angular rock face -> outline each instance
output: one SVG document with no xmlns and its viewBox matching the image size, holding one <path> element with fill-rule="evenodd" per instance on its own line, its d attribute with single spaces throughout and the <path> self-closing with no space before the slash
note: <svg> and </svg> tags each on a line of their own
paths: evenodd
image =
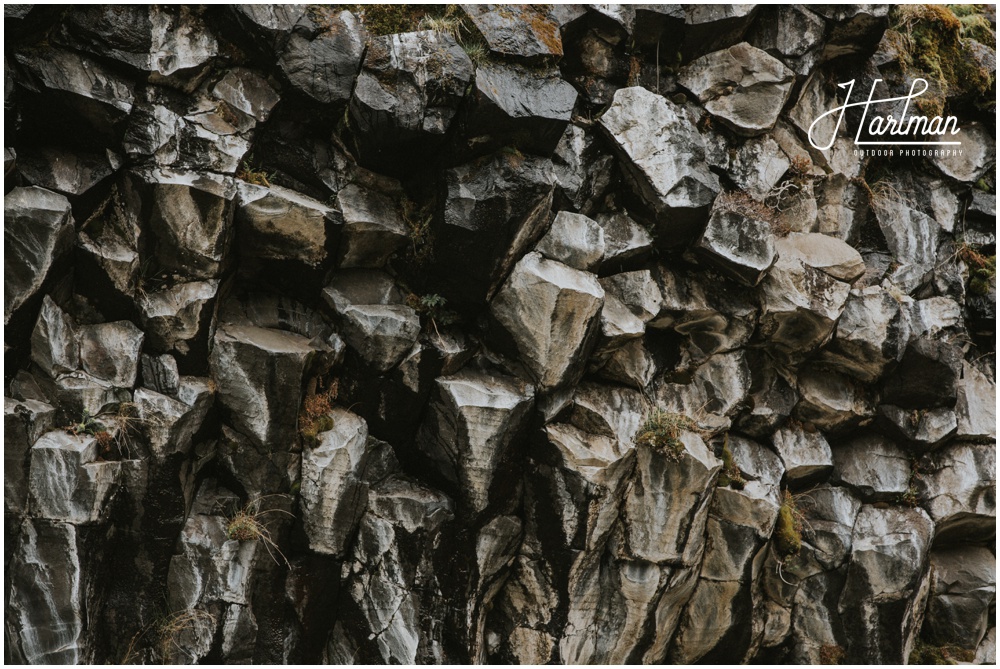
<svg viewBox="0 0 1000 669">
<path fill-rule="evenodd" d="M 789 96 L 795 74 L 776 59 L 746 43 L 741 43 L 728 49 L 703 56 L 679 71 L 678 82 L 697 96 L 708 111 L 738 133 L 748 135 L 757 135 L 771 128 Z"/>
<path fill-rule="evenodd" d="M 460 280 L 452 276 L 448 280 L 457 299 L 477 301 L 494 290 L 526 248 L 527 244 L 542 233 L 552 196 L 552 166 L 550 161 L 529 157 L 521 159 L 501 153 L 488 160 L 482 160 L 447 172 L 445 201 L 435 249 L 438 259 L 453 267 Z"/>
<path fill-rule="evenodd" d="M 491 501 L 494 481 L 498 469 L 506 465 L 509 458 L 508 451 L 518 436 L 533 402 L 534 396 L 532 388 L 510 377 L 500 377 L 465 371 L 455 375 L 439 379 L 436 399 L 432 402 L 429 413 L 417 437 L 418 447 L 433 461 L 438 472 L 461 490 L 463 506 L 474 514 L 483 511 Z"/>
<path fill-rule="evenodd" d="M 996 490 L 995 141 L 987 120 L 996 61 L 990 6 L 527 5 L 5 6 L 5 661 L 32 664 L 854 664 L 994 661 Z M 889 112 L 898 119 L 917 74 L 931 85 L 905 112 L 956 117 L 960 147 L 865 146 Z M 852 104 L 875 88 L 895 102 L 837 112 L 853 79 Z"/>
<path fill-rule="evenodd" d="M 292 87 L 320 103 L 339 103 L 348 101 L 360 65 L 364 48 L 364 33 L 356 17 L 346 10 L 325 18 L 325 26 L 311 20 L 299 21 L 290 35 L 277 64 Z"/>
<path fill-rule="evenodd" d="M 475 70 L 473 63 L 450 34 L 432 31 L 422 31 L 375 38 L 369 46 L 351 97 L 350 112 L 366 156 L 391 172 L 398 171 L 390 163 L 409 152 L 432 150 L 442 143 Z"/>
<path fill-rule="evenodd" d="M 538 254 L 532 253 L 525 256 L 516 266 L 491 303 L 491 313 L 514 341 L 518 352 L 527 365 L 541 390 L 546 391 L 575 380 L 582 371 L 587 354 L 589 342 L 593 341 L 605 292 L 594 275 L 570 268 L 560 263 L 544 259 Z"/>
<path fill-rule="evenodd" d="M 546 155 L 554 151 L 571 117 L 578 94 L 570 84 L 559 77 L 557 70 L 529 68 L 519 64 L 489 61 L 477 67 L 471 106 L 460 128 L 468 138 L 464 143 L 471 151 L 477 144 L 496 149 L 505 145 L 519 147 Z"/>
<path fill-rule="evenodd" d="M 528 60 L 542 60 L 561 57 L 563 52 L 559 26 L 554 16 L 544 13 L 542 9 L 529 6 L 505 9 L 492 5 L 470 6 L 464 10 L 493 53 L 504 56 L 510 56 Z"/>
<path fill-rule="evenodd" d="M 308 364 L 314 352 L 306 338 L 289 332 L 243 325 L 221 324 L 216 333 L 210 358 L 214 378 L 217 382 L 220 401 L 231 413 L 234 426 L 258 445 L 272 450 L 287 449 L 296 438 L 295 433 L 300 394 Z"/>
<path fill-rule="evenodd" d="M 41 188 L 33 187 L 15 189 L 5 196 L 4 209 L 5 262 L 4 269 L 5 301 L 5 326 L 19 307 L 36 294 L 46 279 L 51 268 L 70 247 L 74 236 L 73 220 L 69 203 L 65 197 Z"/>
<path fill-rule="evenodd" d="M 380 371 L 384 371 L 396 365 L 414 344 L 420 331 L 420 321 L 414 309 L 402 303 L 402 294 L 385 273 L 369 270 L 340 273 L 335 281 L 324 290 L 324 298 L 341 320 L 344 336 L 348 344 L 357 351 L 366 362 Z"/>
<path fill-rule="evenodd" d="M 756 285 L 775 261 L 776 257 L 770 229 L 767 223 L 746 217 L 734 212 L 714 211 L 701 237 L 695 245 L 710 260 L 732 275 L 742 283 L 751 286 Z"/>
<path fill-rule="evenodd" d="M 623 160 L 626 173 L 635 192 L 653 212 L 681 219 L 707 210 L 720 189 L 718 179 L 704 164 L 704 141 L 686 111 L 663 98 L 641 88 L 632 87 L 617 91 L 612 105 L 600 120 L 601 126 L 610 138 Z"/>
</svg>

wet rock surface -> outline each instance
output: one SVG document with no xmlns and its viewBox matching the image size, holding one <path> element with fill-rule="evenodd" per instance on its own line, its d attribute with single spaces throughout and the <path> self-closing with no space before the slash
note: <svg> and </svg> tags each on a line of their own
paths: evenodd
<svg viewBox="0 0 1000 669">
<path fill-rule="evenodd" d="M 528 5 L 6 6 L 5 11 L 5 661 L 12 664 L 718 664 L 994 662 L 996 582 L 995 145 L 991 87 L 995 72 L 995 16 L 987 6 Z M 954 115 L 962 151 L 892 157 L 856 151 L 875 115 L 902 114 L 899 100 L 813 121 L 845 100 L 838 82 L 856 81 L 852 97 L 905 94 L 917 76 L 930 85 L 907 113 Z"/>
</svg>

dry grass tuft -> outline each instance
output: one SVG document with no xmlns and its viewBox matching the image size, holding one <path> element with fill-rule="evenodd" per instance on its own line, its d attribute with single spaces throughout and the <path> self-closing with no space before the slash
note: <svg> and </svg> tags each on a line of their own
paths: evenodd
<svg viewBox="0 0 1000 669">
<path fill-rule="evenodd" d="M 640 428 L 635 440 L 636 446 L 647 446 L 655 449 L 675 461 L 679 460 L 685 450 L 680 438 L 681 433 L 685 431 L 699 431 L 696 422 L 688 416 L 658 409 L 654 409 L 646 418 Z"/>
<path fill-rule="evenodd" d="M 272 559 L 277 563 L 276 553 L 286 565 L 290 566 L 288 561 L 274 540 L 265 522 L 265 516 L 279 512 L 292 517 L 292 514 L 281 509 L 273 509 L 261 510 L 261 501 L 272 496 L 284 497 L 282 495 L 270 495 L 250 500 L 246 505 L 239 509 L 230 517 L 226 527 L 226 532 L 229 539 L 237 541 L 260 541 L 263 545 Z"/>
</svg>

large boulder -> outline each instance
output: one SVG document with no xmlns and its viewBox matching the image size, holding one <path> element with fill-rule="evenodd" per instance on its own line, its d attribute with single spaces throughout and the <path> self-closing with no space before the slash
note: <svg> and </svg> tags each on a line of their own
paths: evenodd
<svg viewBox="0 0 1000 669">
<path fill-rule="evenodd" d="M 557 214 L 545 235 L 534 249 L 547 258 L 561 262 L 570 267 L 585 271 L 594 271 L 603 259 L 605 254 L 605 230 L 595 221 L 583 215 L 561 210 Z"/>
<path fill-rule="evenodd" d="M 841 371 L 866 383 L 873 383 L 881 377 L 888 367 L 901 359 L 909 340 L 910 326 L 907 310 L 890 293 L 880 286 L 870 286 L 851 290 L 832 340 L 821 354 L 823 361 Z"/>
<path fill-rule="evenodd" d="M 585 360 L 594 341 L 604 297 L 604 290 L 593 275 L 544 258 L 539 253 L 530 253 L 518 262 L 490 305 L 490 312 L 514 342 L 518 353 L 536 381 L 540 390 L 547 391 L 573 381 L 582 374 Z"/>
<path fill-rule="evenodd" d="M 291 190 L 278 186 L 265 187 L 242 182 L 239 187 L 239 194 L 236 219 L 240 242 L 240 252 L 246 257 L 270 260 L 296 260 L 308 266 L 317 266 L 328 258 L 328 239 L 334 235 L 333 226 L 338 222 L 335 210 L 323 203 Z"/>
<path fill-rule="evenodd" d="M 297 22 L 283 49 L 278 66 L 292 88 L 321 103 L 330 104 L 347 102 L 350 98 L 364 50 L 366 33 L 355 15 L 344 9 L 338 13 L 330 12 L 322 23 L 305 16 Z"/>
<path fill-rule="evenodd" d="M 477 31 L 493 53 L 503 57 L 511 57 L 531 61 L 543 61 L 561 58 L 563 50 L 558 19 L 542 6 L 509 6 L 485 4 L 463 6 L 463 9 Z"/>
<path fill-rule="evenodd" d="M 800 359 L 828 341 L 845 307 L 850 291 L 850 285 L 837 277 L 845 275 L 835 261 L 831 268 L 829 256 L 812 252 L 794 239 L 780 238 L 775 243 L 778 259 L 762 282 L 762 295 L 761 334 L 774 344 L 789 359 Z"/>
<path fill-rule="evenodd" d="M 88 191 L 113 173 L 121 164 L 121 157 L 108 150 L 104 155 L 96 153 L 80 153 L 70 151 L 54 146 L 18 152 L 17 158 L 17 170 L 30 184 L 71 196 L 78 196 Z"/>
<path fill-rule="evenodd" d="M 102 5 L 80 6 L 68 14 L 57 39 L 69 46 L 101 57 L 114 59 L 136 69 L 152 73 L 158 79 L 203 67 L 219 53 L 219 43 L 203 21 L 201 8 L 182 6 L 146 7 L 132 6 L 115 9 Z"/>
<path fill-rule="evenodd" d="M 365 56 L 350 102 L 351 126 L 359 139 L 362 162 L 381 166 L 392 172 L 399 171 L 399 158 L 411 152 L 422 154 L 437 147 L 442 143 L 476 69 L 454 37 L 447 33 L 427 30 L 373 38 L 366 49 Z"/>
<path fill-rule="evenodd" d="M 135 385 L 138 373 L 139 357 L 145 337 L 145 333 L 128 320 L 118 322 L 79 326 L 77 330 L 81 368 L 85 372 L 95 378 L 117 388 L 130 388 Z"/>
<path fill-rule="evenodd" d="M 291 332 L 247 325 L 221 323 L 216 331 L 209 360 L 213 379 L 217 385 L 220 403 L 230 414 L 233 426 L 259 447 L 274 451 L 285 451 L 298 441 L 296 429 L 301 396 L 309 364 L 315 352 L 307 338 Z"/>
<path fill-rule="evenodd" d="M 31 510 L 36 517 L 74 524 L 86 524 L 100 521 L 109 497 L 117 490 L 122 463 L 111 461 L 100 461 L 101 449 L 96 438 L 88 434 L 73 435 L 64 430 L 56 430 L 47 433 L 38 439 L 31 448 L 31 461 L 28 485 Z"/>
<path fill-rule="evenodd" d="M 396 366 L 416 342 L 421 328 L 419 317 L 413 308 L 405 304 L 403 294 L 390 277 L 382 271 L 357 269 L 338 272 L 330 283 L 323 291 L 323 297 L 339 321 L 342 333 L 347 343 L 370 365 L 381 373 Z"/>
<path fill-rule="evenodd" d="M 995 441 L 988 444 L 957 443 L 938 450 L 925 457 L 920 466 L 923 473 L 916 481 L 916 489 L 920 499 L 936 525 L 937 537 L 940 541 L 960 539 L 981 540 L 995 535 L 996 503 L 995 487 L 996 455 Z"/>
<path fill-rule="evenodd" d="M 892 442 L 876 434 L 862 434 L 843 444 L 839 444 L 833 453 L 835 477 L 846 486 L 855 490 L 858 496 L 865 501 L 899 501 L 910 491 L 912 472 L 910 457 Z"/>
<path fill-rule="evenodd" d="M 460 127 L 464 141 L 458 148 L 460 153 L 473 152 L 480 154 L 484 151 L 513 146 L 542 155 L 551 155 L 560 141 L 570 120 L 578 94 L 573 86 L 560 77 L 557 68 L 530 68 L 517 63 L 489 61 L 476 68 L 476 75 L 467 110 L 463 116 Z"/>
<path fill-rule="evenodd" d="M 920 611 L 926 596 L 926 588 L 922 583 L 927 575 L 931 539 L 934 534 L 934 524 L 923 510 L 864 505 L 854 524 L 851 555 L 838 607 L 845 630 L 847 643 L 846 658 L 852 661 L 866 660 L 900 664 L 906 661 L 908 651 L 919 630 Z"/>
<path fill-rule="evenodd" d="M 440 266 L 447 267 L 449 272 L 441 278 L 448 283 L 449 297 L 458 302 L 481 302 L 485 296 L 492 295 L 531 242 L 541 235 L 548 220 L 552 199 L 554 178 L 551 161 L 529 156 L 521 158 L 500 152 L 491 158 L 479 160 L 447 171 L 444 178 L 446 191 L 443 195 L 443 210 L 435 221 L 435 259 Z"/>
<path fill-rule="evenodd" d="M 771 227 L 767 222 L 743 215 L 737 212 L 716 208 L 713 212 L 703 233 L 694 246 L 710 262 L 716 265 L 742 283 L 749 286 L 757 285 L 774 263 L 776 258 Z"/>
<path fill-rule="evenodd" d="M 969 650 L 976 650 L 983 639 L 991 622 L 990 609 L 995 606 L 996 584 L 995 557 L 988 548 L 979 546 L 959 546 L 934 550 L 931 554 L 932 588 L 923 628 L 931 643 L 940 646 L 950 645 Z"/>
<path fill-rule="evenodd" d="M 620 157 L 631 187 L 646 207 L 665 219 L 672 232 L 691 233 L 697 224 L 704 221 L 705 215 L 721 188 L 717 176 L 709 170 L 705 161 L 705 142 L 687 111 L 662 97 L 639 86 L 618 90 L 610 107 L 600 119 L 600 124 L 611 140 Z"/>
<path fill-rule="evenodd" d="M 796 74 L 779 61 L 762 51 L 744 42 L 726 49 L 702 56 L 680 70 L 677 82 L 694 93 L 710 113 L 738 133 L 748 135 L 760 134 L 772 128 L 790 93 Z"/>
<path fill-rule="evenodd" d="M 38 187 L 12 189 L 4 198 L 4 236 L 5 242 L 4 287 L 5 296 L 4 311 L 6 325 L 19 307 L 34 296 L 42 286 L 53 266 L 71 246 L 75 235 L 70 204 L 64 196 Z"/>
<path fill-rule="evenodd" d="M 417 446 L 429 458 L 442 476 L 456 486 L 464 513 L 479 514 L 494 500 L 494 483 L 507 484 L 502 479 L 497 483 L 497 471 L 508 465 L 509 451 L 526 422 L 534 399 L 533 389 L 517 379 L 465 370 L 454 375 L 437 379 L 437 393 L 430 406 L 428 414 L 417 436 Z"/>
</svg>

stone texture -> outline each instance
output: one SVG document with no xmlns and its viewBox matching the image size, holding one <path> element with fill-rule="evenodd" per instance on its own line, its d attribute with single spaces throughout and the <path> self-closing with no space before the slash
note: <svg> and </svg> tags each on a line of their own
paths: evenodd
<svg viewBox="0 0 1000 669">
<path fill-rule="evenodd" d="M 4 269 L 5 303 L 5 326 L 19 307 L 35 295 L 45 281 L 52 267 L 71 246 L 74 235 L 73 220 L 69 203 L 66 198 L 56 193 L 37 187 L 15 189 L 5 196 L 4 209 L 5 260 Z"/>
<path fill-rule="evenodd" d="M 704 165 L 705 143 L 686 110 L 643 88 L 633 87 L 617 91 L 611 106 L 600 119 L 601 126 L 610 138 L 624 163 L 625 172 L 634 191 L 647 207 L 657 214 L 679 219 L 673 226 L 683 229 L 682 223 L 686 215 L 697 216 L 708 209 L 720 189 L 718 178 Z"/>
<path fill-rule="evenodd" d="M 741 43 L 727 49 L 703 56 L 680 70 L 678 82 L 697 96 L 709 112 L 738 133 L 748 135 L 757 135 L 771 128 L 789 96 L 795 75 L 779 61 L 747 43 Z"/>
<path fill-rule="evenodd" d="M 572 381 L 582 373 L 590 342 L 592 342 L 599 322 L 598 316 L 603 305 L 604 291 L 594 275 L 573 269 L 555 261 L 546 260 L 536 253 L 530 253 L 519 262 L 490 305 L 491 313 L 514 341 L 518 352 L 525 361 L 540 389 L 549 390 Z"/>
</svg>

